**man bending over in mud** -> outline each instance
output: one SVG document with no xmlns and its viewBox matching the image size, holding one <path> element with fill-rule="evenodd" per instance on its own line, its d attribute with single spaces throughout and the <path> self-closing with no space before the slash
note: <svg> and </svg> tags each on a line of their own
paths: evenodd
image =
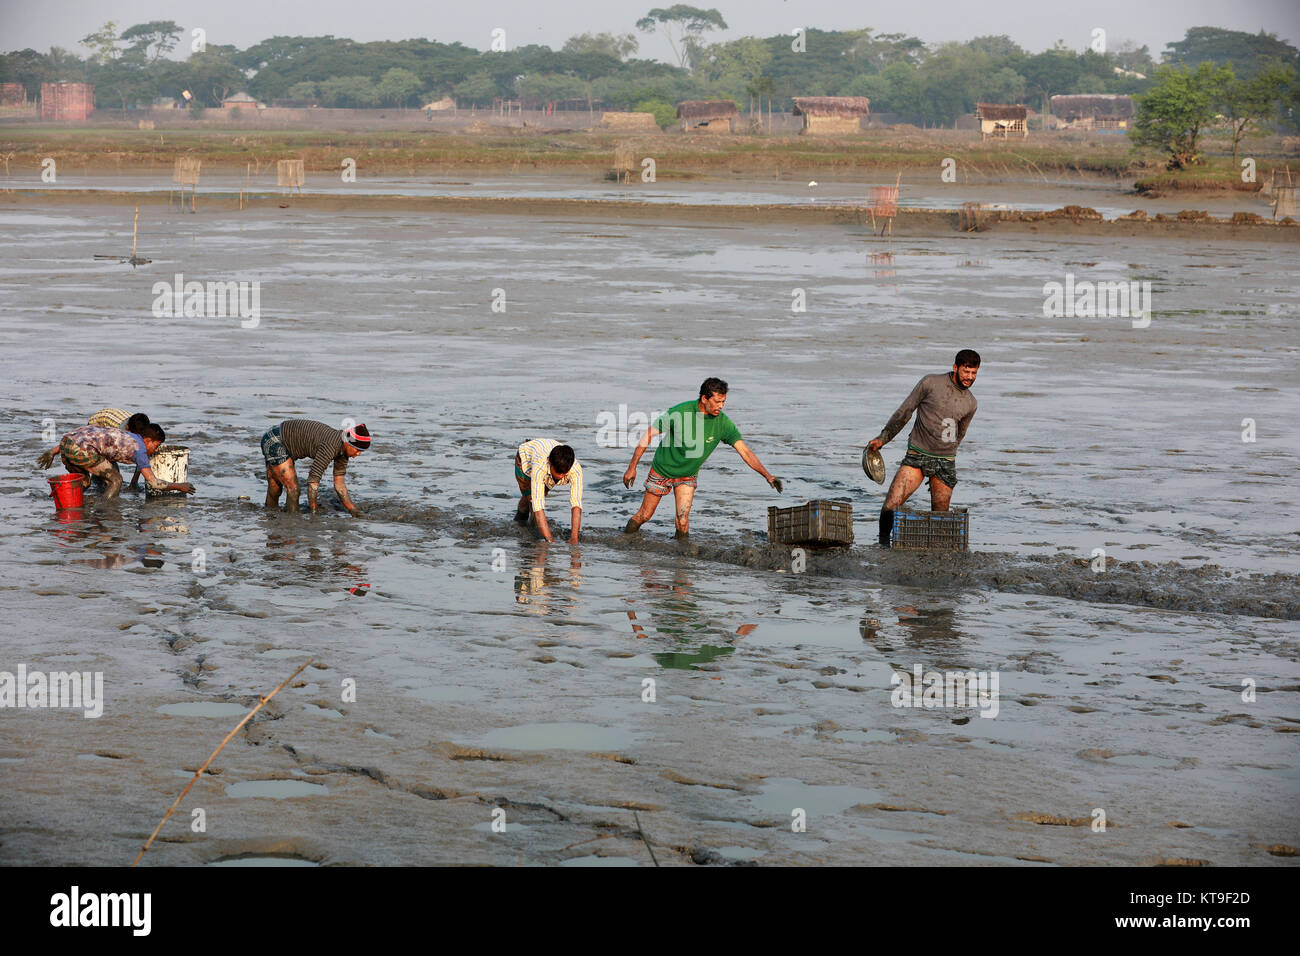
<svg viewBox="0 0 1300 956">
<path fill-rule="evenodd" d="M 133 462 L 149 488 L 158 491 L 178 491 L 189 494 L 195 491 L 191 483 L 165 483 L 158 480 L 150 466 L 150 458 L 165 441 L 165 434 L 159 426 L 151 423 L 143 426 L 138 434 L 119 429 L 94 426 L 83 426 L 65 435 L 60 444 L 61 458 L 68 472 L 83 475 L 83 484 L 88 488 L 92 477 L 104 479 L 106 486 L 103 496 L 107 500 L 117 497 L 122 487 L 122 478 L 116 463 Z"/>
<path fill-rule="evenodd" d="M 555 439 L 531 439 L 518 446 L 514 461 L 515 476 L 521 496 L 514 519 L 521 524 L 528 522 L 530 503 L 532 516 L 542 537 L 548 541 L 554 541 L 544 510 L 544 499 L 549 490 L 559 485 L 569 485 L 571 511 L 571 523 L 570 544 L 578 544 L 581 521 L 583 474 L 572 448 Z"/>
<path fill-rule="evenodd" d="M 641 507 L 625 526 L 625 533 L 635 532 L 652 517 L 662 497 L 673 492 L 676 508 L 676 538 L 683 538 L 689 535 L 689 517 L 699 469 L 721 442 L 733 446 L 748 466 L 760 474 L 779 494 L 782 490 L 781 480 L 769 474 L 757 457 L 745 444 L 737 427 L 722 410 L 726 401 L 728 384 L 718 378 L 710 377 L 701 384 L 699 400 L 687 401 L 671 408 L 655 421 L 638 443 L 624 478 L 625 487 L 631 488 L 635 481 L 639 462 L 650 441 L 657 435 L 664 435 L 653 458 Z"/>
<path fill-rule="evenodd" d="M 148 414 L 140 413 L 131 414 L 120 408 L 105 408 L 94 413 L 87 420 L 88 425 L 108 428 L 123 429 L 134 434 L 139 435 L 143 426 L 150 424 Z M 38 456 L 37 463 L 39 468 L 48 469 L 61 454 L 61 447 L 57 445 Z M 141 473 L 137 467 L 128 486 L 133 489 L 137 486 Z"/>
<path fill-rule="evenodd" d="M 955 462 L 957 450 L 976 412 L 977 402 L 969 390 L 975 381 L 981 359 L 975 350 L 963 349 L 956 354 L 952 371 L 924 376 L 889 420 L 879 436 L 868 442 L 868 449 L 877 450 L 893 439 L 916 411 L 916 421 L 908 438 L 908 449 L 891 485 L 879 517 L 879 539 L 882 547 L 889 547 L 894 523 L 894 513 L 920 485 L 924 478 L 929 478 L 932 511 L 948 511 L 954 486 L 957 482 Z"/>
<path fill-rule="evenodd" d="M 333 480 L 336 493 L 344 507 L 351 514 L 358 517 L 362 514 L 350 498 L 344 479 L 348 459 L 355 457 L 370 446 L 372 437 L 363 423 L 343 431 L 317 421 L 296 419 L 285 421 L 267 431 L 260 441 L 265 461 L 268 486 L 265 503 L 265 508 L 278 508 L 281 488 L 286 492 L 286 511 L 297 513 L 299 506 L 299 487 L 296 476 L 295 459 L 310 458 L 314 461 L 308 479 L 308 505 L 311 512 L 318 510 L 318 489 L 326 464 L 333 461 Z"/>
</svg>

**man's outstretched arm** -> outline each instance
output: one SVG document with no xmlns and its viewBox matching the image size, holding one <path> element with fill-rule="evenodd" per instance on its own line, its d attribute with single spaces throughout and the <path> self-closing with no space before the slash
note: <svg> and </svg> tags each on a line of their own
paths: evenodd
<svg viewBox="0 0 1300 956">
<path fill-rule="evenodd" d="M 780 493 L 783 489 L 780 479 L 772 476 L 762 464 L 755 453 L 741 440 L 737 440 L 733 446 L 744 462 L 752 469 L 762 475 L 767 482 Z"/>
</svg>

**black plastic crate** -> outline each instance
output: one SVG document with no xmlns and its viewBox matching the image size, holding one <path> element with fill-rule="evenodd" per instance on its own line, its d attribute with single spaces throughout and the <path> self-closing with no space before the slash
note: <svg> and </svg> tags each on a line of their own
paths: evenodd
<svg viewBox="0 0 1300 956">
<path fill-rule="evenodd" d="M 775 544 L 800 544 L 818 546 L 849 546 L 853 540 L 851 503 L 829 500 L 815 500 L 802 505 L 788 508 L 768 507 L 768 532 L 769 542 Z"/>
</svg>

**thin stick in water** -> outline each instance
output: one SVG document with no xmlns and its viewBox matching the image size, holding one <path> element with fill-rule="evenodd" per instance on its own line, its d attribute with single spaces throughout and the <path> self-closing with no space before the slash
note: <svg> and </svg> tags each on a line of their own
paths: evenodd
<svg viewBox="0 0 1300 956">
<path fill-rule="evenodd" d="M 314 661 L 313 657 L 304 663 L 265 697 L 260 698 L 259 702 L 226 737 L 197 771 L 164 816 L 132 862 L 133 867 L 137 864 L 159 833 L 166 821 L 180 804 L 193 785 L 225 746 L 265 704 L 269 702 L 278 692 Z"/>
</svg>

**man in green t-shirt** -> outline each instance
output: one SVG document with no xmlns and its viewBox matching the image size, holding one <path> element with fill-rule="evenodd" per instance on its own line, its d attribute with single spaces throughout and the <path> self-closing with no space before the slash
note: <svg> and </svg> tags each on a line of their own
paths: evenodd
<svg viewBox="0 0 1300 956">
<path fill-rule="evenodd" d="M 652 462 L 641 507 L 625 526 L 625 533 L 635 532 L 652 517 L 662 497 L 672 491 L 676 507 L 676 538 L 689 535 L 689 516 L 700 467 L 720 443 L 733 446 L 748 466 L 763 476 L 770 486 L 782 492 L 781 480 L 770 475 L 753 452 L 746 446 L 737 427 L 722 411 L 727 396 L 728 384 L 720 379 L 711 376 L 701 384 L 699 400 L 684 402 L 671 408 L 654 422 L 639 442 L 624 477 L 624 486 L 631 489 L 636 479 L 638 464 L 650 441 L 657 435 L 663 435 Z"/>
</svg>

